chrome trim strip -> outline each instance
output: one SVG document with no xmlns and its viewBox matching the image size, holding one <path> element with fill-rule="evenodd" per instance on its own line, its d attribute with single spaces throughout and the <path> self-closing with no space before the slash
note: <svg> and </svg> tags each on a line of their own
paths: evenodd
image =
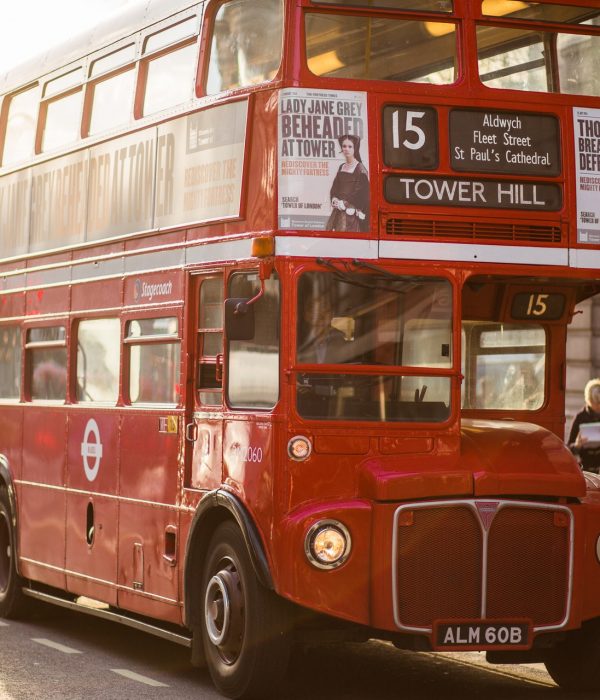
<svg viewBox="0 0 600 700">
<path fill-rule="evenodd" d="M 23 480 L 15 480 L 14 483 L 20 486 L 26 486 L 75 495 L 90 496 L 126 503 L 130 503 L 140 505 L 145 505 L 154 508 L 159 508 L 176 511 L 180 511 L 180 507 L 174 504 L 168 504 L 121 496 L 116 494 L 112 494 L 72 488 Z"/>
<path fill-rule="evenodd" d="M 481 583 L 481 606 L 480 610 L 481 618 L 485 620 L 487 613 L 488 571 L 488 563 L 489 559 L 488 555 L 489 541 L 489 530 L 484 527 L 477 512 L 478 518 L 477 517 L 483 537 L 482 544 L 483 551 L 482 556 Z"/>
<path fill-rule="evenodd" d="M 23 592 L 26 596 L 68 609 L 73 610 L 96 617 L 116 622 L 135 629 L 138 629 L 150 634 L 187 647 L 191 647 L 191 638 L 184 635 L 180 635 L 165 629 L 129 617 L 123 612 L 116 613 L 110 610 L 94 608 L 75 602 L 70 601 L 33 589 L 27 588 L 23 588 Z"/>
<path fill-rule="evenodd" d="M 233 261 L 251 258 L 251 252 L 252 240 L 249 238 L 230 240 L 229 241 L 213 243 L 203 243 L 191 246 L 185 249 L 185 261 L 186 265 L 210 262 Z"/>
<path fill-rule="evenodd" d="M 482 544 L 485 566 L 481 567 L 487 571 L 487 537 L 476 504 L 482 501 L 497 501 L 499 505 L 496 514 L 506 507 L 559 511 L 569 515 L 569 553 L 567 589 L 565 615 L 562 621 L 555 625 L 533 627 L 533 632 L 558 630 L 563 628 L 570 619 L 572 600 L 574 558 L 574 516 L 572 510 L 565 506 L 524 501 L 514 501 L 497 498 L 483 498 L 479 499 L 452 500 L 403 504 L 395 511 L 393 521 L 392 554 L 392 597 L 394 622 L 401 631 L 431 634 L 433 627 L 415 627 L 402 624 L 399 614 L 399 606 L 398 593 L 399 589 L 397 561 L 399 530 L 398 522 L 401 512 L 405 510 L 415 510 L 461 506 L 466 506 L 474 511 L 485 538 Z M 482 603 L 482 614 L 486 608 Z"/>
<path fill-rule="evenodd" d="M 70 570 L 57 566 L 49 564 L 25 557 L 20 557 L 18 561 L 28 563 L 28 564 L 59 573 L 63 575 L 106 586 L 118 591 L 127 592 L 161 602 L 181 606 L 180 601 L 141 590 L 137 590 L 131 587 L 105 580 L 82 573 Z"/>
<path fill-rule="evenodd" d="M 569 266 L 569 248 L 552 248 L 521 246 L 517 246 L 470 243 L 466 244 L 456 243 L 442 243 L 422 241 L 386 241 L 380 241 L 379 252 L 379 258 L 395 258 L 411 260 L 474 262 Z"/>
<path fill-rule="evenodd" d="M 596 249 L 582 248 L 570 249 L 570 267 L 581 269 L 596 269 L 600 268 L 600 250 Z"/>
<path fill-rule="evenodd" d="M 276 248 L 276 256 L 305 257 L 356 258 L 376 260 L 379 256 L 379 241 L 374 240 L 347 238 L 328 238 L 321 236 L 276 236 L 275 240 Z"/>
</svg>

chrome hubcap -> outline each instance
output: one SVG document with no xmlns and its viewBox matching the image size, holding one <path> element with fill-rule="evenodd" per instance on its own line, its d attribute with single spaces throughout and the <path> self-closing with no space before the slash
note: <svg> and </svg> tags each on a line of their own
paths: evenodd
<svg viewBox="0 0 600 700">
<path fill-rule="evenodd" d="M 237 659 L 241 651 L 243 639 L 244 617 L 243 595 L 240 577 L 233 561 L 228 558 L 220 562 L 217 571 L 208 582 L 206 589 L 204 602 L 205 620 L 206 631 L 210 641 L 217 650 L 222 660 L 228 664 L 233 664 Z"/>
<path fill-rule="evenodd" d="M 205 598 L 205 610 L 207 631 L 210 639 L 213 644 L 219 646 L 227 636 L 230 626 L 230 615 L 231 611 L 229 595 L 225 581 L 223 579 L 223 571 L 218 574 L 213 576 L 208 585 Z"/>
</svg>

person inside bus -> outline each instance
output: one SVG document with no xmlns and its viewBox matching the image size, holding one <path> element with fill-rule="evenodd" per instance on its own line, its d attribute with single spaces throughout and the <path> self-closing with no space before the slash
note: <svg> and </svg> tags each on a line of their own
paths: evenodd
<svg viewBox="0 0 600 700">
<path fill-rule="evenodd" d="M 354 232 L 367 231 L 369 226 L 369 183 L 367 170 L 363 164 L 360 155 L 360 138 L 353 135 L 342 135 L 338 140 L 345 160 L 340 166 L 334 179 L 330 192 L 332 211 L 326 226 L 326 230 Z"/>
<path fill-rule="evenodd" d="M 314 303 L 308 303 L 308 299 L 300 302 L 303 309 L 299 326 L 298 351 L 298 360 L 303 363 L 325 363 L 334 364 L 348 361 L 347 354 L 348 343 L 345 339 L 344 333 L 332 325 L 333 315 L 333 309 L 331 303 L 328 299 L 319 299 Z"/>
<path fill-rule="evenodd" d="M 568 439 L 569 448 L 578 458 L 584 471 L 599 473 L 600 469 L 600 444 L 591 445 L 585 436 L 581 434 L 580 425 L 594 423 L 600 423 L 600 378 L 589 380 L 584 389 L 585 404 L 580 412 L 575 415 Z"/>
</svg>

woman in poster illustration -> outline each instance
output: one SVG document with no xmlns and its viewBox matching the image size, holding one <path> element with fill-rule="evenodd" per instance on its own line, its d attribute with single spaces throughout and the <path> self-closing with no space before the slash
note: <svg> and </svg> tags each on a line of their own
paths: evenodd
<svg viewBox="0 0 600 700">
<path fill-rule="evenodd" d="M 360 158 L 360 138 L 353 135 L 344 135 L 338 138 L 345 161 L 340 166 L 337 172 L 330 191 L 332 211 L 326 226 L 327 230 L 355 232 L 368 230 L 369 222 L 369 198 L 370 200 L 368 173 Z"/>
</svg>

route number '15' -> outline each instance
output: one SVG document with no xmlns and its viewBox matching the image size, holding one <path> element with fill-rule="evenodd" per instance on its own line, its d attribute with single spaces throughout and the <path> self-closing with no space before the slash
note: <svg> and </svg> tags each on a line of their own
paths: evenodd
<svg viewBox="0 0 600 700">
<path fill-rule="evenodd" d="M 423 119 L 425 113 L 421 111 L 407 111 L 405 128 L 406 132 L 414 132 L 416 135 L 416 141 L 411 141 L 404 139 L 402 143 L 405 147 L 414 150 L 419 150 L 426 144 L 426 135 L 422 128 L 414 123 L 416 120 Z M 395 110 L 393 113 L 393 144 L 396 149 L 400 147 L 399 111 Z"/>
<path fill-rule="evenodd" d="M 438 165 L 438 126 L 436 110 L 430 107 L 421 106 L 386 105 L 383 113 L 384 135 L 384 160 L 386 165 L 396 168 L 427 169 L 435 169 Z"/>
<path fill-rule="evenodd" d="M 533 318 L 537 320 L 552 321 L 558 321 L 562 319 L 567 309 L 567 299 L 564 293 L 556 292 L 543 293 L 539 292 L 523 291 L 515 294 L 512 300 L 511 311 L 511 317 L 516 320 L 525 320 Z"/>
<path fill-rule="evenodd" d="M 527 309 L 527 316 L 544 316 L 547 311 L 547 305 L 546 301 L 550 295 L 547 294 L 531 294 L 529 299 L 529 303 Z"/>
</svg>

